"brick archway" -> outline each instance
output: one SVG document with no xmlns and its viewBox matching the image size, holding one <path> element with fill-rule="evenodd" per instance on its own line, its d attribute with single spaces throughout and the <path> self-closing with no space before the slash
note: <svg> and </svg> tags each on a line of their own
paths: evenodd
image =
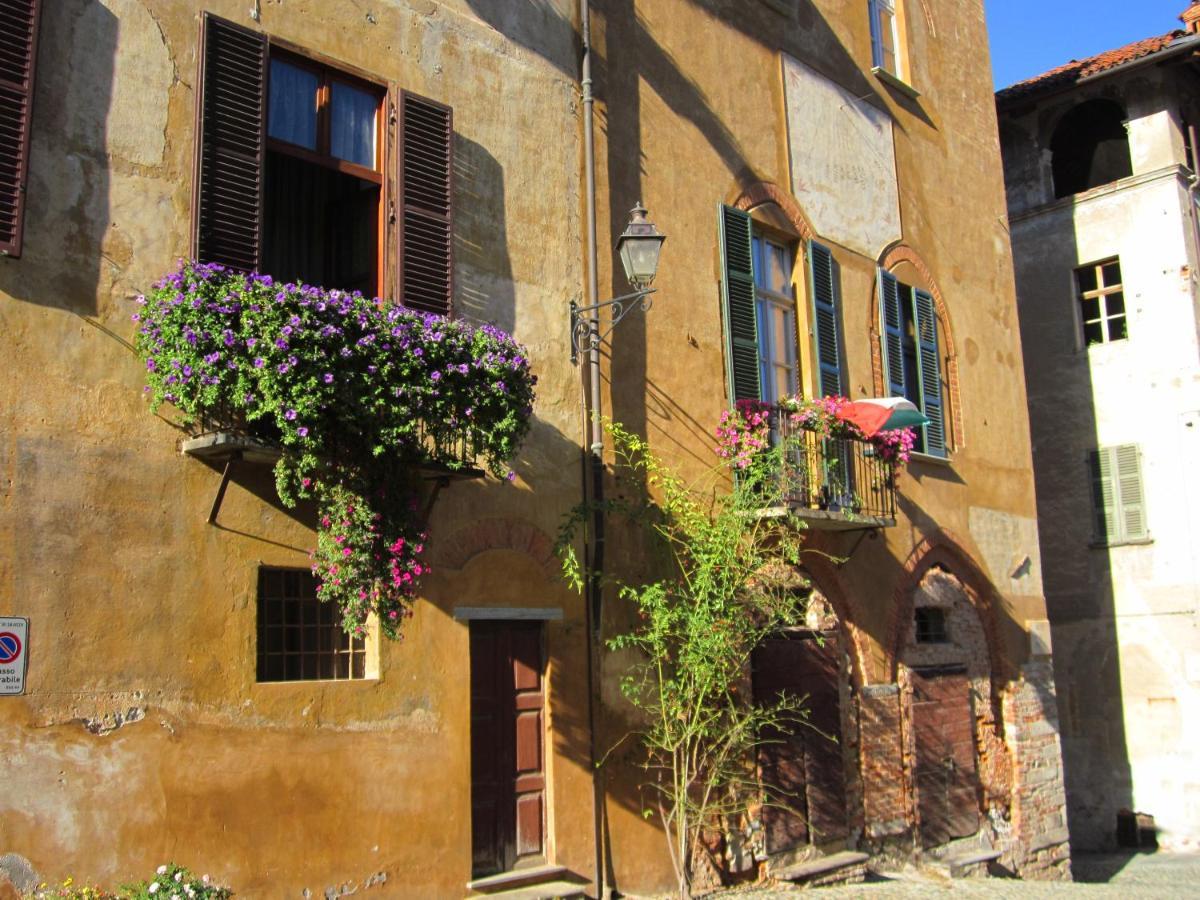
<svg viewBox="0 0 1200 900">
<path fill-rule="evenodd" d="M 790 192 L 770 182 L 756 182 L 743 189 L 731 205 L 740 210 L 747 211 L 766 204 L 774 204 L 781 212 L 800 238 L 806 242 L 815 238 L 816 233 L 800 206 Z"/>
<path fill-rule="evenodd" d="M 992 584 L 962 544 L 948 532 L 944 530 L 926 538 L 913 549 L 904 565 L 905 574 L 895 589 L 884 650 L 886 654 L 885 670 L 891 681 L 896 682 L 908 624 L 913 616 L 915 592 L 928 572 L 935 567 L 943 568 L 960 582 L 982 625 L 988 648 L 993 695 L 1010 674 L 1002 649 L 996 613 L 1001 606 L 1001 598 Z"/>
<path fill-rule="evenodd" d="M 813 586 L 829 603 L 837 617 L 839 626 L 842 631 L 851 660 L 851 681 L 854 689 L 861 689 L 866 683 L 868 638 L 859 626 L 846 590 L 836 567 L 821 555 L 809 553 L 802 564 Z"/>
<path fill-rule="evenodd" d="M 926 263 L 914 249 L 904 243 L 893 243 L 881 256 L 879 266 L 888 272 L 901 263 L 909 263 L 919 272 L 934 300 L 935 310 L 945 347 L 948 417 L 950 449 L 960 449 L 964 444 L 959 382 L 958 352 L 948 308 L 941 289 Z M 868 331 L 870 336 L 872 381 L 875 397 L 887 396 L 884 381 L 879 315 L 878 284 L 876 278 L 868 305 Z"/>
<path fill-rule="evenodd" d="M 491 518 L 479 520 L 458 530 L 443 540 L 437 540 L 431 548 L 437 565 L 460 571 L 477 555 L 488 550 L 509 550 L 527 555 L 536 562 L 550 580 L 560 576 L 560 568 L 551 539 L 538 527 L 526 521 L 510 518 Z"/>
</svg>

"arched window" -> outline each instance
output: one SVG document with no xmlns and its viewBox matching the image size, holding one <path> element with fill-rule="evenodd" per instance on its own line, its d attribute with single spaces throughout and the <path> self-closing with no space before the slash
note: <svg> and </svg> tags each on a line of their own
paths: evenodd
<svg viewBox="0 0 1200 900">
<path fill-rule="evenodd" d="M 1118 103 L 1104 99 L 1093 99 L 1080 104 L 1065 114 L 1054 131 L 1051 141 L 1053 179 L 1056 198 L 1066 197 L 1129 176 L 1132 170 L 1124 110 Z"/>
</svg>

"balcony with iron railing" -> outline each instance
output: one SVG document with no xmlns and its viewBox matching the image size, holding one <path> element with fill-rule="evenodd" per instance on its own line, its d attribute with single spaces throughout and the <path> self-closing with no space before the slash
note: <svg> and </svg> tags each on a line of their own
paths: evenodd
<svg viewBox="0 0 1200 900">
<path fill-rule="evenodd" d="M 872 442 L 861 438 L 831 438 L 804 428 L 788 410 L 776 408 L 771 411 L 771 443 L 781 450 L 778 477 L 777 505 L 762 511 L 767 514 L 794 516 L 805 521 L 809 527 L 824 530 L 860 530 L 895 526 L 896 522 L 896 487 L 894 466 L 884 459 Z"/>
</svg>

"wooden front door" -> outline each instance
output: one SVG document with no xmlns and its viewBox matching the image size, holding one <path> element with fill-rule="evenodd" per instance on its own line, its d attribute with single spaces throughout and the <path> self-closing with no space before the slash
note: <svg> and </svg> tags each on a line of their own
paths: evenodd
<svg viewBox="0 0 1200 900">
<path fill-rule="evenodd" d="M 762 811 L 768 853 L 776 853 L 809 843 L 822 844 L 845 839 L 848 833 L 844 769 L 841 730 L 839 646 L 836 632 L 821 634 L 807 633 L 764 640 L 754 652 L 752 666 L 755 699 L 766 703 L 784 693 L 806 698 L 804 705 L 808 712 L 808 724 L 766 736 L 771 740 L 759 752 L 763 780 L 771 802 Z"/>
<path fill-rule="evenodd" d="M 979 827 L 979 809 L 974 720 L 967 675 L 962 669 L 927 669 L 913 671 L 913 726 L 915 737 L 915 777 L 921 838 L 924 847 L 938 846 L 951 840 L 976 834 Z"/>
<path fill-rule="evenodd" d="M 541 858 L 544 851 L 544 800 L 545 788 L 543 738 L 544 683 L 542 653 L 542 629 L 541 622 L 473 621 L 470 626 L 471 738 L 473 874 L 477 877 L 510 870 L 524 860 Z"/>
</svg>

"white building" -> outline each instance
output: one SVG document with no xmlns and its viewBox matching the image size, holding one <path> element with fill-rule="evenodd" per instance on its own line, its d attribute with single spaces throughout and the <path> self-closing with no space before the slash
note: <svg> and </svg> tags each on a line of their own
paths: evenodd
<svg viewBox="0 0 1200 900">
<path fill-rule="evenodd" d="M 1128 811 L 1153 815 L 1160 847 L 1200 847 L 1200 298 L 1200 238 L 1196 202 L 1196 125 L 1200 125 L 1199 6 L 1194 3 L 1182 16 L 1187 28 L 1066 65 L 997 93 L 1033 445 L 1046 598 L 1051 619 L 1072 847 L 1089 850 L 1139 840 Z M 1141 843 L 1152 840 L 1143 818 Z"/>
</svg>

